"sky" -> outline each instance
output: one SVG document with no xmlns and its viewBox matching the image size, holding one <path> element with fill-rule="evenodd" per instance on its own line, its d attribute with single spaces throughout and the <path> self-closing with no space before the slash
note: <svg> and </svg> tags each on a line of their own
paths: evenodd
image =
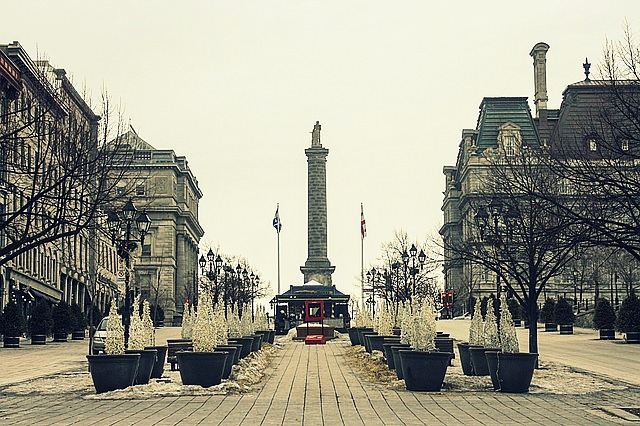
<svg viewBox="0 0 640 426">
<path fill-rule="evenodd" d="M 355 0 L 214 0 L 148 1 L 27 0 L 3 4 L 0 44 L 19 41 L 33 59 L 46 58 L 57 68 L 64 68 L 79 90 L 85 86 L 97 101 L 103 87 L 113 100 L 121 103 L 138 135 L 157 149 L 171 149 L 186 158 L 203 194 L 199 207 L 199 221 L 205 232 L 200 246 L 205 253 L 209 247 L 246 258 L 263 282 L 270 282 L 272 297 L 277 291 L 277 238 L 272 224 L 277 202 L 283 227 L 280 236 L 281 291 L 304 282 L 300 269 L 307 259 L 307 165 L 304 149 L 311 146 L 311 132 L 316 121 L 322 124 L 322 144 L 327 149 L 328 257 L 336 269 L 332 280 L 340 291 L 360 298 L 359 280 L 361 267 L 360 204 L 364 205 L 367 233 L 364 243 L 365 269 L 378 262 L 381 244 L 392 240 L 395 231 L 406 230 L 411 240 L 423 242 L 435 236 L 442 223 L 443 166 L 454 165 L 463 129 L 474 129 L 482 97 L 519 96 L 534 98 L 531 48 L 539 41 L 551 45 L 547 57 L 548 107 L 559 108 L 565 86 L 584 79 L 582 64 L 587 56 L 596 74 L 606 40 L 621 40 L 625 21 L 640 32 L 640 2 L 636 0 L 578 1 L 540 0 L 533 2 L 459 0 L 454 2 Z"/>
</svg>

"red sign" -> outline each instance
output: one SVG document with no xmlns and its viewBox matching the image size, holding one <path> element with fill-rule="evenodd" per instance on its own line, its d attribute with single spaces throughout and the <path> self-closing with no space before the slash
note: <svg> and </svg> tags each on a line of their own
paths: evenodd
<svg viewBox="0 0 640 426">
<path fill-rule="evenodd" d="M 305 301 L 305 322 L 314 322 L 323 321 L 324 317 L 324 301 Z"/>
</svg>

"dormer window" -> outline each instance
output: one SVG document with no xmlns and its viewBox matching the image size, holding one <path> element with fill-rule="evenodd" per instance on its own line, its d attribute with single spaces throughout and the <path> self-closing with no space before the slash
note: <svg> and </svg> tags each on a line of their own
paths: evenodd
<svg viewBox="0 0 640 426">
<path fill-rule="evenodd" d="M 519 126 L 510 122 L 508 122 L 501 125 L 498 130 L 498 146 L 507 158 L 512 158 L 518 155 L 523 144 L 522 141 L 521 130 Z"/>
<path fill-rule="evenodd" d="M 629 151 L 629 141 L 627 140 L 622 140 L 621 145 L 622 152 L 623 151 Z"/>
<path fill-rule="evenodd" d="M 594 138 L 589 138 L 588 141 L 588 145 L 589 151 L 593 152 L 597 151 L 597 140 Z"/>
</svg>

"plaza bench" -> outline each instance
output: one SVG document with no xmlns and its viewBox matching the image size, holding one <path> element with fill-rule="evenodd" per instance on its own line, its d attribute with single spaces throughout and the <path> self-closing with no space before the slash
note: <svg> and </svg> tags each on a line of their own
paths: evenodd
<svg viewBox="0 0 640 426">
<path fill-rule="evenodd" d="M 168 339 L 167 342 L 168 349 L 167 350 L 167 362 L 171 364 L 171 371 L 175 371 L 176 369 L 177 360 L 176 353 L 182 351 L 193 351 L 193 344 L 192 340 L 188 339 Z"/>
</svg>

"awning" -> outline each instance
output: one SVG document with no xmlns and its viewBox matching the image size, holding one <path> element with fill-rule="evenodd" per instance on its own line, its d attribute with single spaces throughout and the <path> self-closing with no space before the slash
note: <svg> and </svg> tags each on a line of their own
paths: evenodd
<svg viewBox="0 0 640 426">
<path fill-rule="evenodd" d="M 32 288 L 27 291 L 31 294 L 31 296 L 35 298 L 35 297 L 43 299 L 51 303 L 55 304 L 59 303 L 60 300 L 50 296 L 44 293 L 39 291 Z"/>
</svg>

